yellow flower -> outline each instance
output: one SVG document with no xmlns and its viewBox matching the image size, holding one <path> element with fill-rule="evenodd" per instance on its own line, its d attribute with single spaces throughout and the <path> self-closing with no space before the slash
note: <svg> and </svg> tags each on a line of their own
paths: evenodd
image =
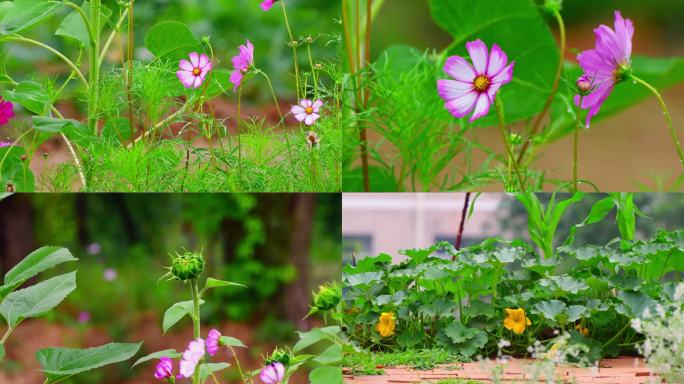
<svg viewBox="0 0 684 384">
<path fill-rule="evenodd" d="M 389 312 L 387 313 L 382 313 L 376 326 L 377 332 L 383 337 L 389 337 L 394 335 L 395 323 L 396 321 L 393 312 Z"/>
<path fill-rule="evenodd" d="M 517 334 L 522 334 L 525 330 L 527 326 L 531 325 L 531 321 L 526 316 L 524 309 L 520 308 L 517 309 L 507 308 L 505 309 L 506 317 L 503 322 L 505 328 L 510 330 Z"/>
<path fill-rule="evenodd" d="M 588 336 L 589 332 L 589 329 L 585 327 L 582 327 L 581 324 L 577 324 L 575 327 L 576 330 L 584 336 Z"/>
</svg>

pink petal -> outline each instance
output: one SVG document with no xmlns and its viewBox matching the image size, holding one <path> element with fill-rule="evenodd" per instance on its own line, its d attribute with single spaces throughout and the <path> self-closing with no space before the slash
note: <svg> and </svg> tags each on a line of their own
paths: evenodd
<svg viewBox="0 0 684 384">
<path fill-rule="evenodd" d="M 600 25 L 597 29 L 594 30 L 596 37 L 596 50 L 600 57 L 602 57 L 604 61 L 618 64 L 624 61 L 624 57 L 620 42 L 618 40 L 617 36 L 613 30 L 604 25 Z"/>
<path fill-rule="evenodd" d="M 320 117 L 319 115 L 314 113 L 307 116 L 304 121 L 307 126 L 313 125 L 316 120 Z"/>
<path fill-rule="evenodd" d="M 195 76 L 190 72 L 180 70 L 176 72 L 178 78 L 186 88 L 188 88 L 192 87 L 195 79 Z"/>
<path fill-rule="evenodd" d="M 614 82 L 604 82 L 597 87 L 591 94 L 582 98 L 582 109 L 589 109 L 586 121 L 586 127 L 589 128 L 591 119 L 594 116 L 599 112 L 601 107 L 603 103 L 611 93 L 614 87 Z M 574 100 L 576 105 L 579 105 L 580 96 L 576 95 Z"/>
<path fill-rule="evenodd" d="M 477 99 L 473 113 L 469 121 L 472 123 L 477 119 L 484 116 L 488 114 L 490 107 L 491 102 L 486 94 L 480 94 Z"/>
<path fill-rule="evenodd" d="M 197 52 L 193 52 L 189 54 L 189 57 L 193 67 L 195 68 L 199 66 L 199 56 Z"/>
<path fill-rule="evenodd" d="M 198 67 L 203 69 L 209 64 L 209 60 L 207 56 L 208 55 L 202 54 L 199 58 L 199 62 Z"/>
<path fill-rule="evenodd" d="M 309 115 L 304 112 L 305 113 L 296 114 L 295 116 L 296 120 L 300 121 L 300 122 L 305 120 Z"/>
<path fill-rule="evenodd" d="M 307 99 L 304 99 L 300 101 L 300 105 L 305 108 L 311 108 L 312 106 L 312 101 Z"/>
<path fill-rule="evenodd" d="M 493 44 L 492 49 L 490 53 L 488 65 L 486 73 L 490 78 L 494 77 L 500 73 L 506 66 L 508 59 L 507 55 L 501 49 L 497 44 Z"/>
<path fill-rule="evenodd" d="M 490 104 L 493 104 L 497 93 L 500 88 L 503 84 L 504 83 L 492 83 L 486 93 L 487 96 L 490 102 Z"/>
<path fill-rule="evenodd" d="M 478 75 L 486 74 L 488 61 L 488 50 L 486 45 L 479 39 L 472 42 L 466 42 L 466 48 L 468 51 L 475 70 Z"/>
<path fill-rule="evenodd" d="M 632 40 L 634 32 L 634 27 L 633 22 L 629 19 L 624 19 L 621 15 L 620 11 L 615 11 L 615 30 L 617 38 L 621 45 L 622 52 L 627 60 L 631 57 L 632 49 Z"/>
<path fill-rule="evenodd" d="M 452 115 L 456 117 L 461 118 L 467 115 L 473 108 L 477 99 L 477 93 L 473 91 L 468 93 L 467 93 L 445 103 L 445 107 Z"/>
<path fill-rule="evenodd" d="M 179 68 L 185 71 L 191 72 L 195 69 L 194 68 L 190 62 L 184 59 L 179 62 Z"/>
<path fill-rule="evenodd" d="M 236 70 L 231 73 L 230 80 L 231 83 L 234 84 L 234 93 L 238 88 L 241 84 L 242 78 L 243 80 L 243 75 L 241 71 L 240 70 Z"/>
<path fill-rule="evenodd" d="M 491 78 L 491 81 L 494 85 L 494 83 L 498 83 L 500 85 L 505 84 L 511 81 L 513 72 L 513 69 L 515 62 L 513 61 L 495 76 Z"/>
<path fill-rule="evenodd" d="M 470 63 L 469 64 L 466 60 L 459 56 L 452 56 L 447 59 L 444 67 L 444 71 L 450 76 L 454 79 L 464 82 L 469 83 L 473 82 L 477 75 L 474 70 Z"/>
<path fill-rule="evenodd" d="M 321 107 L 323 106 L 323 102 L 319 99 L 315 101 L 312 106 L 314 112 L 317 113 L 319 112 Z"/>
<path fill-rule="evenodd" d="M 472 83 L 467 83 L 459 81 L 453 80 L 438 80 L 437 84 L 438 92 L 440 96 L 443 100 L 448 101 L 455 99 L 465 94 L 470 93 L 473 89 Z"/>
<path fill-rule="evenodd" d="M 595 77 L 601 79 L 612 78 L 615 70 L 615 64 L 611 61 L 607 61 L 598 54 L 597 50 L 594 49 L 585 51 L 578 54 L 577 59 L 581 67 L 587 75 L 591 78 Z"/>
<path fill-rule="evenodd" d="M 306 113 L 304 107 L 298 105 L 291 107 L 291 113 L 295 115 L 303 113 Z"/>
</svg>

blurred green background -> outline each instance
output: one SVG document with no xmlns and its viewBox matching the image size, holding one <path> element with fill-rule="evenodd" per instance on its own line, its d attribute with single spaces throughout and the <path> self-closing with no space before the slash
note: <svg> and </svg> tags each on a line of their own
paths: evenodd
<svg viewBox="0 0 684 384">
<path fill-rule="evenodd" d="M 0 276 L 33 250 L 44 245 L 65 246 L 80 260 L 49 272 L 53 275 L 76 269 L 78 288 L 56 309 L 42 319 L 23 322 L 7 344 L 8 357 L 0 366 L 0 383 L 10 379 L 16 384 L 37 382 L 34 349 L 52 346 L 91 346 L 113 341 L 145 341 L 144 352 L 173 348 L 183 350 L 192 336 L 191 323 L 186 319 L 162 336 L 161 322 L 164 311 L 173 304 L 190 298 L 189 286 L 177 281 L 160 280 L 170 263 L 169 253 L 183 249 L 202 250 L 207 262 L 205 275 L 246 285 L 247 289 L 229 288 L 209 291 L 202 308 L 203 334 L 212 326 L 221 329 L 223 333 L 242 339 L 251 348 L 243 351 L 247 366 L 258 367 L 260 356 L 269 352 L 275 344 L 288 344 L 296 340 L 295 330 L 304 330 L 322 323 L 316 317 L 303 320 L 309 309 L 311 293 L 321 283 L 339 279 L 341 246 L 341 196 L 337 194 L 139 194 L 27 194 L 11 196 L 0 202 Z M 70 383 L 154 383 L 152 363 L 130 371 L 131 363 L 74 378 Z"/>
</svg>

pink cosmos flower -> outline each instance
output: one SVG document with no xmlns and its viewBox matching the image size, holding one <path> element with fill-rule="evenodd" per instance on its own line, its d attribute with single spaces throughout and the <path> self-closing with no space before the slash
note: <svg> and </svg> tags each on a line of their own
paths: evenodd
<svg viewBox="0 0 684 384">
<path fill-rule="evenodd" d="M 313 101 L 306 99 L 304 99 L 299 102 L 299 105 L 296 105 L 291 108 L 291 112 L 295 117 L 298 121 L 303 122 L 308 126 L 313 125 L 320 117 L 320 109 L 323 105 L 323 102 L 320 100 Z"/>
<path fill-rule="evenodd" d="M 12 143 L 8 142 L 0 141 L 0 148 L 7 147 L 8 147 L 12 145 Z"/>
<path fill-rule="evenodd" d="M 208 336 L 206 340 L 206 350 L 212 357 L 218 352 L 219 348 L 219 339 L 221 338 L 221 334 L 217 329 L 213 329 L 209 331 Z"/>
<path fill-rule="evenodd" d="M 199 55 L 196 51 L 189 54 L 190 61 L 184 60 L 180 60 L 179 65 L 180 70 L 176 72 L 178 78 L 186 88 L 198 88 L 205 81 L 207 74 L 212 70 L 212 64 L 207 55 L 203 54 Z"/>
<path fill-rule="evenodd" d="M 111 282 L 117 279 L 118 277 L 118 273 L 115 269 L 111 268 L 106 268 L 103 272 L 103 279 L 106 281 Z"/>
<path fill-rule="evenodd" d="M 596 37 L 595 49 L 584 51 L 577 56 L 577 60 L 587 76 L 592 79 L 597 88 L 589 95 L 582 98 L 581 109 L 589 109 L 585 126 L 589 127 L 591 118 L 598 113 L 603 103 L 610 94 L 617 83 L 624 80 L 629 74 L 631 63 L 632 39 L 634 32 L 634 26 L 631 20 L 622 18 L 620 11 L 615 11 L 614 30 L 607 26 L 601 25 L 594 30 Z M 580 97 L 578 94 L 575 98 L 575 104 L 579 105 Z"/>
<path fill-rule="evenodd" d="M 158 360 L 160 360 L 155 367 L 154 377 L 158 379 L 166 379 L 174 377 L 173 372 L 173 360 L 168 357 L 162 357 Z"/>
<path fill-rule="evenodd" d="M 514 62 L 508 63 L 508 58 L 498 45 L 494 44 L 490 54 L 485 43 L 478 39 L 476 41 L 465 43 L 473 65 L 460 56 L 452 56 L 447 59 L 444 68 L 445 72 L 455 80 L 438 80 L 437 84 L 439 95 L 446 102 L 445 107 L 453 116 L 461 118 L 473 111 L 470 122 L 488 114 L 491 105 L 494 101 L 497 92 L 502 85 L 508 83 L 512 78 Z"/>
<path fill-rule="evenodd" d="M 180 364 L 180 375 L 187 378 L 193 375 L 196 367 L 200 361 L 204 357 L 205 351 L 205 342 L 202 338 L 198 338 L 192 341 L 188 344 L 188 348 L 184 352 Z"/>
<path fill-rule="evenodd" d="M 78 322 L 82 324 L 88 323 L 89 322 L 91 318 L 91 314 L 87 311 L 83 311 L 79 313 L 78 318 Z"/>
<path fill-rule="evenodd" d="M 239 45 L 239 54 L 233 57 L 232 60 L 234 71 L 231 73 L 230 80 L 234 85 L 234 90 L 235 92 L 240 85 L 245 74 L 249 71 L 250 67 L 254 65 L 254 47 L 251 42 L 247 40 L 245 45 Z"/>
<path fill-rule="evenodd" d="M 277 0 L 264 0 L 260 5 L 263 11 L 267 11 L 270 10 Z"/>
<path fill-rule="evenodd" d="M 11 102 L 4 100 L 1 96 L 0 98 L 0 126 L 7 124 L 11 118 L 15 116 L 13 109 L 13 105 Z"/>
<path fill-rule="evenodd" d="M 262 369 L 259 376 L 261 381 L 266 384 L 281 384 L 284 377 L 285 372 L 285 368 L 283 364 L 279 362 L 273 362 Z"/>
</svg>

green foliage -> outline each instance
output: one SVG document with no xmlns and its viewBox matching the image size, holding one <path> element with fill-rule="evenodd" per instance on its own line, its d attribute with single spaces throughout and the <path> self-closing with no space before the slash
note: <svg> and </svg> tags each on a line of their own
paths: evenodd
<svg viewBox="0 0 684 384">
<path fill-rule="evenodd" d="M 48 348 L 39 350 L 36 354 L 36 358 L 42 366 L 42 370 L 46 375 L 48 379 L 45 383 L 55 383 L 72 376 L 111 364 L 121 362 L 129 359 L 134 356 L 141 347 L 142 343 L 111 343 L 98 347 L 83 349 L 61 348 Z"/>
<path fill-rule="evenodd" d="M 0 298 L 4 297 L 7 293 L 11 292 L 30 278 L 46 270 L 66 262 L 78 260 L 67 249 L 53 246 L 45 246 L 34 251 L 28 255 L 4 275 L 4 283 L 0 288 Z"/>
<path fill-rule="evenodd" d="M 527 349 L 537 340 L 544 343 L 557 341 L 554 332 L 570 335 L 568 342 L 582 351 L 582 361 L 592 361 L 602 357 L 633 353 L 635 343 L 643 337 L 628 328 L 629 320 L 651 314 L 673 288 L 672 278 L 684 271 L 684 248 L 679 240 L 684 234 L 680 231 L 662 231 L 649 240 L 615 239 L 604 244 L 553 248 L 554 229 L 536 232 L 546 234 L 531 238 L 534 245 L 521 240 L 488 239 L 479 244 L 458 250 L 448 243 L 439 243 L 429 248 L 401 251 L 407 260 L 393 265 L 391 256 L 384 254 L 359 260 L 357 265 L 345 265 L 343 276 L 345 290 L 344 305 L 339 314 L 347 336 L 364 349 L 377 352 L 403 351 L 440 348 L 467 358 L 477 355 L 492 356 L 500 351 L 499 341 L 504 338 L 512 344 L 505 353 L 520 356 L 527 354 Z M 542 228 L 554 228 L 566 207 L 580 199 L 581 194 L 559 202 L 552 201 L 547 207 L 526 195 L 518 195 L 529 203 L 530 222 L 537 215 Z M 515 334 L 503 325 L 509 309 L 523 309 L 532 324 L 525 326 L 522 334 Z M 607 218 L 608 205 L 605 200 L 598 200 L 583 223 L 589 226 Z M 630 216 L 638 210 L 629 194 L 610 196 L 611 209 L 616 204 Z M 383 337 L 376 329 L 381 313 L 394 314 L 396 322 L 392 335 Z M 635 228 L 620 232 L 630 237 Z M 575 329 L 589 329 L 585 335 Z"/>
<path fill-rule="evenodd" d="M 4 13 L 4 17 L 0 19 L 0 36 L 14 34 L 21 32 L 34 26 L 40 23 L 54 14 L 63 5 L 58 2 L 54 2 L 39 0 L 14 0 L 11 6 L 6 5 L 2 7 L 3 11 L 0 15 Z M 7 2 L 3 2 L 5 5 Z"/>
<path fill-rule="evenodd" d="M 55 33 L 56 35 L 72 39 L 79 47 L 88 51 L 92 48 L 90 34 L 88 27 L 80 14 L 76 10 L 72 10 L 64 19 Z M 113 12 L 107 7 L 101 4 L 100 18 L 101 22 L 100 26 L 102 30 L 105 25 Z M 86 15 L 91 15 L 90 2 L 84 1 L 81 8 Z"/>
<path fill-rule="evenodd" d="M 170 328 L 187 315 L 191 315 L 193 308 L 193 300 L 174 303 L 164 314 L 163 321 L 163 330 L 165 334 Z M 201 306 L 204 302 L 202 299 L 200 303 Z"/>
</svg>

